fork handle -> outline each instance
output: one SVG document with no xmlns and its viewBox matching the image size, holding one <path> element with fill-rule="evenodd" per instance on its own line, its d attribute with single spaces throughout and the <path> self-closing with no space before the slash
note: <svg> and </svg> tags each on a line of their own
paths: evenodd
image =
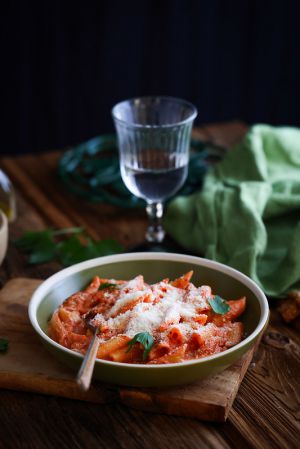
<svg viewBox="0 0 300 449">
<path fill-rule="evenodd" d="M 97 332 L 95 331 L 87 351 L 84 358 L 76 379 L 76 381 L 82 391 L 86 391 L 89 389 L 91 381 L 99 344 L 99 339 L 97 336 Z"/>
</svg>

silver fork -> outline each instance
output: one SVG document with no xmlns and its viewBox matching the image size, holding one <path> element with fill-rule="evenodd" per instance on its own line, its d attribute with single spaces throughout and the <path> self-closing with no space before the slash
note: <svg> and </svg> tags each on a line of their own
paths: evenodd
<svg viewBox="0 0 300 449">
<path fill-rule="evenodd" d="M 81 366 L 77 375 L 76 381 L 82 391 L 87 391 L 90 386 L 93 372 L 96 358 L 99 345 L 100 342 L 97 336 L 98 326 L 92 324 L 90 320 L 87 321 L 87 325 L 93 332 L 93 336 L 90 343 L 87 351 L 82 362 Z"/>
</svg>

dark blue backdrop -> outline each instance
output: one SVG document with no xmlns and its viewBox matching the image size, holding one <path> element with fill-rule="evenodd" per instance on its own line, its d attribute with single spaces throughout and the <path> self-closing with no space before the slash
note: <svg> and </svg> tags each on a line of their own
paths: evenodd
<svg viewBox="0 0 300 449">
<path fill-rule="evenodd" d="M 102 1 L 69 2 L 52 0 L 31 4 L 24 1 L 17 6 L 7 1 L 1 5 L 2 65 L 1 73 L 3 125 L 1 140 L 1 152 L 39 151 L 74 144 L 101 133 L 111 132 L 113 127 L 109 111 L 115 102 L 129 97 L 152 94 L 162 94 L 182 97 L 195 103 L 199 111 L 197 124 L 239 118 L 251 123 L 266 122 L 273 124 L 299 125 L 299 17 L 295 1 L 189 0 Z"/>
</svg>

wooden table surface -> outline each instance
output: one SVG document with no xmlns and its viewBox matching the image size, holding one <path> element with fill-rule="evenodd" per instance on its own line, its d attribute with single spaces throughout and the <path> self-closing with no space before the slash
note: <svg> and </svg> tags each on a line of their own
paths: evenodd
<svg viewBox="0 0 300 449">
<path fill-rule="evenodd" d="M 283 324 L 273 306 L 270 324 L 242 384 L 227 422 L 223 424 L 207 424 L 195 420 L 134 411 L 119 405 L 98 405 L 48 396 L 1 390 L 0 395 L 0 449 L 11 449 L 28 448 L 33 449 L 132 448 L 184 448 L 291 449 L 300 447 L 300 332 Z M 84 226 L 93 239 L 114 237 L 127 247 L 142 242 L 146 226 L 146 218 L 142 210 L 121 210 L 110 205 L 89 204 L 67 193 L 56 174 L 57 161 L 61 153 L 57 151 L 36 156 L 0 157 L 0 165 L 8 174 L 16 187 L 18 218 L 10 227 L 10 238 L 18 237 L 25 230 L 35 230 L 52 227 Z M 0 270 L 1 286 L 9 279 L 18 276 L 45 278 L 62 268 L 57 264 L 53 263 L 30 267 L 11 242 L 6 259 Z M 242 137 L 247 127 L 238 121 L 225 124 L 207 126 L 195 131 L 195 135 L 228 147 Z"/>
</svg>

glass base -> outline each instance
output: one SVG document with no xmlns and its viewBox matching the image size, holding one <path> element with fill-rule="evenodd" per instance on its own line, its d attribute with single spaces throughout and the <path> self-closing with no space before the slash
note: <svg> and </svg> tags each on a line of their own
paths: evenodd
<svg viewBox="0 0 300 449">
<path fill-rule="evenodd" d="M 150 243 L 151 244 L 159 244 L 164 241 L 165 237 L 165 232 L 162 227 L 163 226 L 149 226 L 146 233 L 146 241 Z"/>
</svg>

